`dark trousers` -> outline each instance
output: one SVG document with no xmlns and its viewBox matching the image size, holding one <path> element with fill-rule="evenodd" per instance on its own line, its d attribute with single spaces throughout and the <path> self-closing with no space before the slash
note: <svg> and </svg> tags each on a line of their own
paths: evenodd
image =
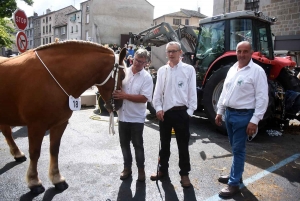
<svg viewBox="0 0 300 201">
<path fill-rule="evenodd" d="M 170 153 L 170 149 L 171 133 L 172 127 L 174 128 L 176 137 L 177 144 L 179 152 L 179 164 L 180 170 L 179 174 L 182 176 L 184 175 L 188 175 L 191 169 L 190 164 L 189 149 L 189 141 L 190 137 L 189 128 L 189 116 L 185 110 L 179 110 L 169 111 L 171 110 L 164 112 L 164 121 L 160 121 L 159 124 L 160 131 L 161 149 L 159 153 L 160 159 L 159 170 L 164 173 L 168 173 Z"/>
<path fill-rule="evenodd" d="M 119 133 L 120 143 L 124 161 L 124 168 L 128 168 L 131 169 L 132 165 L 132 156 L 130 146 L 130 141 L 132 141 L 133 146 L 135 150 L 135 154 L 136 162 L 138 168 L 144 168 L 144 164 L 145 160 L 143 142 L 143 135 L 144 123 L 137 123 L 125 122 L 119 121 Z"/>
</svg>

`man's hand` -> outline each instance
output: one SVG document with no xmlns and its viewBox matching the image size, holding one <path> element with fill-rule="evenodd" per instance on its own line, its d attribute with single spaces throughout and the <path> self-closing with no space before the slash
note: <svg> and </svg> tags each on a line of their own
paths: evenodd
<svg viewBox="0 0 300 201">
<path fill-rule="evenodd" d="M 222 124 L 222 115 L 218 114 L 217 114 L 215 118 L 215 122 L 217 126 L 221 126 Z"/>
<path fill-rule="evenodd" d="M 246 131 L 247 135 L 251 136 L 255 134 L 257 130 L 257 125 L 253 123 L 249 122 L 248 127 L 247 125 L 247 130 Z"/>
<path fill-rule="evenodd" d="M 164 117 L 164 111 L 162 110 L 158 111 L 156 114 L 157 118 L 161 121 L 164 121 L 163 115 Z"/>
<path fill-rule="evenodd" d="M 126 99 L 127 94 L 122 90 L 122 88 L 119 89 L 121 90 L 115 90 L 112 94 L 114 99 Z"/>
</svg>

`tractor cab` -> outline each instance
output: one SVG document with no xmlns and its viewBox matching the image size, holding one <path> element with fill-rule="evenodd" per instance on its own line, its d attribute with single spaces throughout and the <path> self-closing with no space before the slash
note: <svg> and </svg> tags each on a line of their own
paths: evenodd
<svg viewBox="0 0 300 201">
<path fill-rule="evenodd" d="M 266 58 L 270 60 L 274 59 L 273 47 L 271 29 L 270 27 L 272 23 L 276 21 L 276 18 L 272 18 L 265 16 L 260 12 L 248 11 L 239 11 L 203 19 L 200 22 L 198 39 L 198 43 L 195 52 L 195 56 L 194 60 L 195 66 L 198 71 L 198 79 L 203 81 L 209 72 L 211 68 L 219 68 L 221 65 L 212 65 L 221 60 L 222 60 L 223 65 L 235 62 L 236 58 L 235 50 L 238 43 L 242 41 L 249 41 L 252 45 L 254 52 L 258 52 Z"/>
</svg>

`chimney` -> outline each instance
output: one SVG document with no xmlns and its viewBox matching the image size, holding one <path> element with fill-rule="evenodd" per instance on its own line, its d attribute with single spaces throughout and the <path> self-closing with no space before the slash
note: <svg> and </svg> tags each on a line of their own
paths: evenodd
<svg viewBox="0 0 300 201">
<path fill-rule="evenodd" d="M 50 13 L 52 11 L 48 8 L 46 11 L 46 14 Z"/>
<path fill-rule="evenodd" d="M 200 7 L 198 7 L 198 12 L 201 13 L 200 11 Z"/>
<path fill-rule="evenodd" d="M 34 17 L 37 17 L 38 15 L 35 11 L 34 13 Z"/>
</svg>

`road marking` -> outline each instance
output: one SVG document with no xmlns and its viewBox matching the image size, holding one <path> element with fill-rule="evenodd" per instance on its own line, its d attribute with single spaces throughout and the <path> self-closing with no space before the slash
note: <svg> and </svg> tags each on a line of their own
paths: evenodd
<svg viewBox="0 0 300 201">
<path fill-rule="evenodd" d="M 296 154 L 295 154 L 290 157 L 286 159 L 285 159 L 277 164 L 274 165 L 267 169 L 262 171 L 251 177 L 243 181 L 243 184 L 240 185 L 240 189 L 241 189 L 250 184 L 262 178 L 278 169 L 287 164 L 295 160 L 299 157 L 300 157 L 300 153 Z M 206 199 L 205 201 L 216 201 L 221 200 L 223 199 L 219 197 L 219 194 L 217 194 L 211 197 Z"/>
</svg>

